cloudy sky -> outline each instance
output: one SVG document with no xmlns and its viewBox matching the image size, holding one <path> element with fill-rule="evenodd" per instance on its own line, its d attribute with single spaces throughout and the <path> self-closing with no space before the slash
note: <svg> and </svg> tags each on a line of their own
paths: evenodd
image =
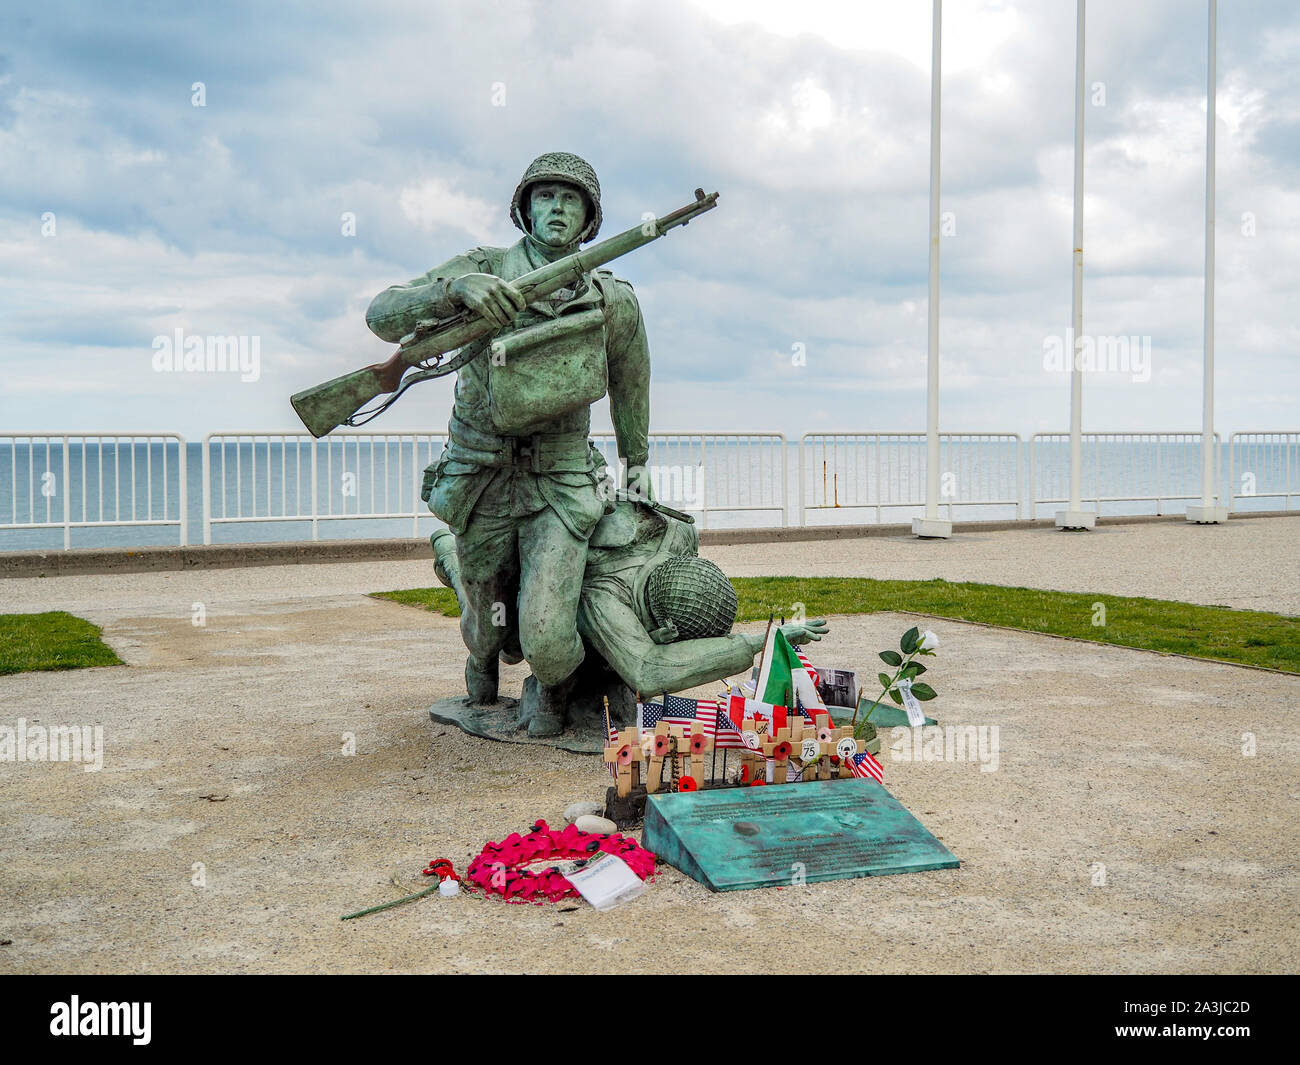
<svg viewBox="0 0 1300 1065">
<path fill-rule="evenodd" d="M 608 235 L 685 203 L 697 185 L 722 193 L 716 212 L 615 264 L 639 294 L 654 355 L 653 429 L 904 431 L 925 428 L 930 4 L 767 0 L 569 3 L 314 0 L 310 3 L 69 3 L 5 4 L 0 43 L 0 431 L 175 431 L 194 439 L 214 430 L 300 430 L 287 396 L 391 352 L 364 327 L 371 296 L 473 245 L 513 242 L 506 204 L 524 166 L 542 150 L 577 151 L 599 171 Z M 1068 376 L 1044 369 L 1045 344 L 1070 324 L 1074 4 L 1066 0 L 951 0 L 945 5 L 942 205 L 953 231 L 942 239 L 942 428 L 1037 432 L 1068 425 Z M 1090 374 L 1085 392 L 1085 429 L 1196 429 L 1200 422 L 1204 189 L 1206 4 L 1192 0 L 1094 0 L 1089 6 L 1084 331 L 1151 339 L 1151 372 Z M 1219 5 L 1217 424 L 1222 431 L 1295 428 L 1300 421 L 1300 10 L 1286 0 L 1237 0 Z M 259 377 L 154 371 L 154 337 L 184 334 L 258 337 Z M 371 428 L 443 430 L 450 405 L 450 382 L 423 384 Z"/>
</svg>

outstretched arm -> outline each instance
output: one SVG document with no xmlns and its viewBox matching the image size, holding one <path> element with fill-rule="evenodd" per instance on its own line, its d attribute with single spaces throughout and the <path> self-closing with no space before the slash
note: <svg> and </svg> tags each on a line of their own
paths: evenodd
<svg viewBox="0 0 1300 1065">
<path fill-rule="evenodd" d="M 643 692 L 680 691 L 747 670 L 752 665 L 754 653 L 762 647 L 762 638 L 742 634 L 658 644 L 651 640 L 635 611 L 611 591 L 604 590 L 597 580 L 584 587 L 578 614 L 578 629 L 630 688 Z"/>
</svg>

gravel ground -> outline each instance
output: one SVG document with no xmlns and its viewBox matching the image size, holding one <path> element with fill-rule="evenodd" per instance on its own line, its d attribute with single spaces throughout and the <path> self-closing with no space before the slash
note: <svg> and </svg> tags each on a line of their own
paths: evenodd
<svg viewBox="0 0 1300 1065">
<path fill-rule="evenodd" d="M 959 870 L 714 895 L 667 866 L 647 896 L 605 915 L 575 903 L 537 907 L 435 897 L 346 924 L 338 916 L 425 886 L 418 870 L 432 857 L 449 856 L 460 870 L 484 843 L 602 793 L 607 779 L 595 758 L 477 740 L 428 721 L 427 704 L 460 688 L 463 653 L 454 621 L 361 596 L 364 591 L 432 583 L 427 564 L 406 561 L 0 582 L 0 610 L 68 609 L 99 622 L 127 667 L 0 677 L 0 724 L 104 724 L 106 755 L 99 773 L 68 764 L 0 762 L 0 972 L 399 971 L 509 972 L 854 971 L 1284 972 L 1298 968 L 1296 795 L 1300 794 L 1300 677 L 934 620 L 943 645 L 931 671 L 941 698 L 927 707 L 943 724 L 999 727 L 997 771 L 969 761 L 901 761 L 884 752 L 887 787 L 963 861 Z M 940 544 L 901 540 L 714 548 L 708 553 L 733 574 L 785 573 L 962 578 L 1296 611 L 1295 555 L 1286 518 L 1201 529 L 1162 525 L 1118 527 L 1088 536 L 1020 531 Z M 916 619 L 896 614 L 836 619 L 812 660 L 874 674 L 874 655 Z M 791 950 L 790 934 L 803 926 L 833 949 Z M 525 669 L 513 667 L 504 687 L 516 693 Z M 204 603 L 206 626 L 192 625 L 193 603 Z M 342 754 L 346 732 L 355 735 L 356 756 Z"/>
</svg>

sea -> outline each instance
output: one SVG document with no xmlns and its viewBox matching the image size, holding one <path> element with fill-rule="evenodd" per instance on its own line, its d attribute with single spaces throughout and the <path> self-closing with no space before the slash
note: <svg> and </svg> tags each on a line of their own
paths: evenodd
<svg viewBox="0 0 1300 1065">
<path fill-rule="evenodd" d="M 0 437 L 0 551 L 244 543 L 425 536 L 442 526 L 419 499 L 423 472 L 443 450 L 441 436 L 347 434 L 314 441 L 307 437 L 252 434 L 208 439 L 205 489 L 204 444 L 172 437 L 138 438 L 104 436 Z M 924 439 L 914 435 L 808 437 L 801 444 L 773 434 L 734 435 L 686 433 L 654 437 L 649 464 L 656 499 L 694 516 L 700 528 L 724 529 L 904 522 L 924 514 L 926 455 Z M 940 516 L 956 521 L 1051 517 L 1069 493 L 1069 446 L 1063 435 L 1018 442 L 1012 435 L 943 438 L 940 450 Z M 1105 516 L 1182 513 L 1188 502 L 1199 502 L 1201 450 L 1196 437 L 1099 438 L 1084 440 L 1083 505 Z M 1287 509 L 1300 503 L 1300 434 L 1217 451 L 1219 493 L 1238 511 Z M 616 465 L 613 438 L 597 435 L 592 442 Z"/>
</svg>

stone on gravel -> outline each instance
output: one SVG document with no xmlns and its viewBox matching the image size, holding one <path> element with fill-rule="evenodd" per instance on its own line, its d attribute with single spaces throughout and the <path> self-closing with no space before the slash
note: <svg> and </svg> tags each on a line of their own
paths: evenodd
<svg viewBox="0 0 1300 1065">
<path fill-rule="evenodd" d="M 564 810 L 564 818 L 567 823 L 573 823 L 585 815 L 598 815 L 604 810 L 604 804 L 598 801 L 579 801 L 571 804 Z"/>
</svg>

